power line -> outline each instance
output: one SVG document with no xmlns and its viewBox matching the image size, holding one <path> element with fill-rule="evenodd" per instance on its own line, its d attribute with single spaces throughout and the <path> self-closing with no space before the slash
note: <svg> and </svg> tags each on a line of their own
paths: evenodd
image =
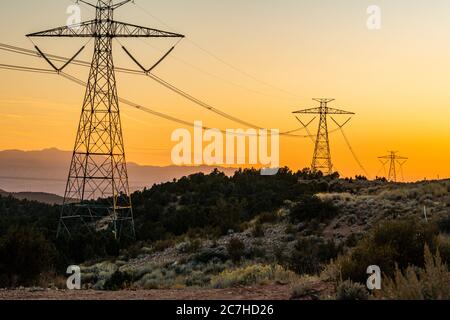
<svg viewBox="0 0 450 320">
<path fill-rule="evenodd" d="M 363 165 L 362 166 L 362 162 L 359 159 L 348 138 L 343 128 L 351 119 L 350 117 L 346 122 L 342 123 L 344 124 L 340 124 L 332 117 L 330 117 L 334 123 L 338 126 L 338 128 L 341 132 L 344 139 L 353 157 L 357 163 L 364 173 L 365 173 L 366 177 L 370 178 L 370 176 Z"/>
<path fill-rule="evenodd" d="M 177 94 L 207 110 L 234 122 L 239 123 L 252 128 L 263 129 L 262 127 L 236 117 L 229 114 L 193 96 L 173 85 L 156 75 L 149 73 L 145 73 L 141 71 L 132 69 L 116 67 L 116 71 L 132 74 L 141 75 L 145 75 L 152 79 L 156 82 Z M 41 57 L 41 55 L 35 51 L 11 45 L 0 43 L 0 50 L 21 54 L 36 57 Z M 309 137 L 309 135 L 298 135 L 293 133 L 303 130 L 301 129 L 297 129 L 280 132 L 280 136 L 297 137 L 302 138 Z M 66 62 L 70 60 L 65 57 L 50 54 L 46 54 L 47 57 L 59 62 Z M 72 64 L 85 67 L 90 67 L 89 62 L 74 59 Z"/>
<path fill-rule="evenodd" d="M 378 178 L 380 173 L 383 171 L 384 171 L 385 176 L 386 174 L 386 169 L 385 167 L 386 163 L 382 163 L 382 165 L 376 175 L 376 178 Z"/>
<path fill-rule="evenodd" d="M 6 64 L 0 64 L 0 69 L 47 74 L 59 74 L 69 80 L 81 86 L 86 86 L 85 82 L 71 75 L 64 72 L 59 73 L 54 70 L 29 67 Z M 126 99 L 119 97 L 119 101 L 126 105 L 163 119 L 190 127 L 195 127 L 196 124 L 156 111 Z M 329 134 L 340 130 L 348 147 L 357 163 L 367 176 L 369 176 L 367 172 L 352 147 L 343 129 L 343 127 L 336 123 L 339 127 L 337 129 L 329 131 Z M 16 53 L 29 55 L 35 57 L 39 57 L 39 54 L 31 50 L 24 49 L 4 44 L 0 44 L 0 50 L 4 50 Z M 302 130 L 302 128 L 297 129 L 280 133 L 280 135 L 286 135 L 305 138 L 310 138 L 314 140 L 314 136 L 307 130 L 308 135 L 292 135 L 292 133 Z M 196 101 L 194 97 L 192 97 L 193 101 L 191 100 L 191 96 L 186 94 L 186 98 L 196 103 L 198 103 L 210 110 L 207 105 L 203 105 L 201 101 Z M 159 80 L 157 76 L 151 75 L 162 82 L 160 83 L 172 90 L 173 87 L 162 79 Z M 48 55 L 50 57 L 61 62 L 65 62 L 67 59 L 63 57 Z M 86 62 L 74 60 L 74 63 L 84 66 L 89 63 Z M 142 74 L 141 72 L 129 69 L 124 69 L 125 72 L 129 71 L 135 73 Z M 221 133 L 227 134 L 227 130 L 220 130 Z M 211 128 L 206 127 L 202 127 L 202 129 L 207 130 Z M 247 136 L 252 136 L 248 134 L 243 134 Z M 174 86 L 173 90 L 177 90 Z M 227 116 L 227 114 L 223 114 L 223 116 Z M 308 127 L 302 123 L 304 127 Z M 235 120 L 240 120 L 236 118 Z M 334 122 L 337 122 L 333 119 Z"/>
<path fill-rule="evenodd" d="M 218 56 L 210 51 L 204 48 L 192 40 L 187 39 L 185 40 L 189 42 L 197 48 L 216 60 L 223 64 L 229 68 L 255 81 L 268 87 L 271 87 L 292 97 L 299 98 L 296 94 L 263 80 L 259 79 L 253 75 L 247 72 L 240 69 L 228 62 Z M 133 1 L 133 4 L 143 12 L 152 18 L 158 21 L 166 27 L 173 30 L 177 30 L 166 23 L 162 20 L 152 14 L 147 10 L 143 7 L 136 3 L 136 1 Z M 221 79 L 223 80 L 228 82 L 228 80 Z M 255 90 L 249 89 L 253 92 Z"/>
<path fill-rule="evenodd" d="M 245 90 L 254 93 L 264 96 L 270 96 L 278 98 L 282 98 L 286 99 L 286 97 L 281 96 L 267 93 L 256 90 L 237 83 L 233 81 L 229 80 L 217 75 L 198 67 L 187 61 L 176 56 L 172 56 L 173 58 L 195 70 L 196 70 L 209 76 L 220 80 L 234 86 Z M 259 79 L 239 69 L 227 62 L 217 56 L 209 51 L 203 48 L 199 45 L 190 39 L 186 38 L 186 40 L 199 49 L 230 68 L 254 80 L 267 86 L 271 87 L 287 94 L 292 97 L 299 98 L 296 94 L 290 92 Z M 159 22 L 176 33 L 175 29 L 157 17 L 153 15 L 147 10 L 134 1 L 132 3 L 139 9 L 146 14 L 155 20 Z M 159 49 L 142 40 L 143 39 L 138 39 L 148 46 L 154 49 L 159 50 Z M 72 0 L 68 0 L 69 2 L 77 4 L 79 2 Z M 93 8 L 89 6 L 87 7 L 90 11 Z"/>
<path fill-rule="evenodd" d="M 119 97 L 119 101 L 125 104 L 134 108 L 164 119 L 191 127 L 199 127 L 194 123 L 190 122 L 156 111 L 149 108 L 136 103 L 124 98 Z M 85 82 L 64 72 L 60 74 L 67 79 L 82 86 L 86 86 Z M 227 130 L 219 129 L 220 132 L 224 134 L 228 134 Z M 211 128 L 203 126 L 202 125 L 202 129 L 206 130 L 210 130 Z M 237 135 L 252 136 L 252 134 L 241 134 L 237 133 Z M 309 136 L 304 136 L 296 135 L 296 137 L 301 137 L 306 138 Z"/>
<path fill-rule="evenodd" d="M 122 98 L 119 97 L 119 101 L 125 104 L 134 108 L 145 112 L 164 119 L 181 124 L 187 126 L 195 126 L 195 124 L 191 122 L 185 121 L 157 111 L 153 110 L 149 108 L 133 102 L 129 100 Z M 61 73 L 61 76 L 81 86 L 86 86 L 85 82 L 69 74 L 65 73 Z M 210 128 L 204 127 L 202 128 L 204 129 L 208 129 Z"/>
<path fill-rule="evenodd" d="M 26 72 L 43 73 L 49 74 L 51 73 L 55 73 L 55 71 L 53 70 L 36 68 L 20 66 L 13 65 L 7 64 L 0 64 L 0 68 L 6 70 L 22 71 Z"/>
<path fill-rule="evenodd" d="M 154 110 L 136 103 L 124 98 L 119 97 L 119 101 L 124 104 L 152 115 L 163 119 L 190 127 L 198 127 L 195 123 L 183 120 L 160 112 Z M 49 74 L 59 74 L 54 70 L 33 68 L 21 66 L 0 64 L 0 69 L 18 71 L 38 73 Z M 65 72 L 58 73 L 65 78 L 81 86 L 86 86 L 86 83 L 82 80 L 75 77 Z M 226 130 L 219 129 L 220 132 L 224 134 L 229 134 Z M 309 136 L 296 135 L 297 138 L 308 138 Z M 207 130 L 212 129 L 203 125 L 202 129 Z M 241 134 L 237 133 L 237 135 L 252 136 L 252 134 Z M 300 129 L 291 131 L 294 132 Z"/>
<path fill-rule="evenodd" d="M 348 147 L 350 150 L 353 157 L 361 169 L 362 169 L 366 176 L 370 179 L 370 176 L 360 160 L 359 159 L 356 153 L 351 145 L 349 140 L 342 127 L 340 130 Z"/>
<path fill-rule="evenodd" d="M 194 65 L 191 63 L 179 57 L 172 55 L 171 58 L 176 60 L 185 65 L 199 72 L 229 84 L 233 86 L 244 90 L 252 93 L 267 97 L 274 97 L 278 99 L 286 99 L 293 100 L 285 96 L 277 95 L 260 91 L 235 82 L 225 78 L 206 70 Z M 138 39 L 144 44 L 156 50 L 160 51 L 160 49 L 148 43 L 141 39 Z"/>
</svg>

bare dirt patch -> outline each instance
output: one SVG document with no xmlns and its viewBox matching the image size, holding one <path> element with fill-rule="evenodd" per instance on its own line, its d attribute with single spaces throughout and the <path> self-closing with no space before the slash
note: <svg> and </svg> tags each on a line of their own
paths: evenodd
<svg viewBox="0 0 450 320">
<path fill-rule="evenodd" d="M 193 289 L 171 290 L 152 290 L 120 291 L 115 292 L 87 290 L 76 291 L 60 290 L 35 290 L 31 289 L 9 290 L 0 290 L 0 300 L 286 300 L 290 299 L 291 290 L 289 286 L 273 285 L 267 286 L 259 286 L 238 288 L 222 289 Z"/>
</svg>

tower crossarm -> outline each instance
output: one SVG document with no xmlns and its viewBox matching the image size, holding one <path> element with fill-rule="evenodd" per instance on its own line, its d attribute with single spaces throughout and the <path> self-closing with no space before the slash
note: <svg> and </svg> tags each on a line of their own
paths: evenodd
<svg viewBox="0 0 450 320">
<path fill-rule="evenodd" d="M 114 10 L 117 9 L 122 6 L 128 3 L 134 1 L 132 0 L 126 0 L 119 2 L 110 6 L 110 8 Z"/>
<path fill-rule="evenodd" d="M 295 114 L 319 114 L 324 113 L 331 114 L 350 115 L 354 115 L 355 113 L 333 108 L 326 107 L 328 108 L 317 107 L 319 108 L 315 108 L 305 109 L 293 112 Z"/>
<path fill-rule="evenodd" d="M 94 37 L 96 34 L 95 29 L 96 31 L 96 25 L 98 25 L 98 21 L 92 20 L 88 21 L 82 22 L 81 23 L 68 26 L 63 26 L 47 30 L 29 34 L 27 34 L 27 37 Z"/>
<path fill-rule="evenodd" d="M 400 160 L 409 160 L 409 158 L 400 156 L 393 155 L 390 155 L 386 156 L 382 156 L 377 158 L 380 159 L 386 159 L 391 160 L 389 159 Z"/>
<path fill-rule="evenodd" d="M 95 5 L 87 1 L 83 0 L 77 0 L 77 2 L 80 2 L 97 9 L 104 9 L 102 10 L 109 9 L 114 10 L 128 3 L 134 1 L 132 0 L 124 0 L 115 4 L 110 1 L 103 0 L 99 0 L 97 5 Z"/>
<path fill-rule="evenodd" d="M 406 157 L 401 156 L 397 155 L 398 151 L 390 151 L 388 155 L 378 157 L 381 163 L 385 166 L 389 163 L 389 172 L 388 177 L 387 177 L 389 181 L 397 182 L 397 172 L 398 174 L 397 165 L 401 166 L 399 167 L 403 177 L 402 167 L 408 160 L 408 158 Z"/>
<path fill-rule="evenodd" d="M 308 108 L 310 109 L 305 109 L 293 112 L 295 114 L 320 114 L 321 112 L 321 108 Z"/>
<path fill-rule="evenodd" d="M 105 29 L 98 27 L 103 23 L 108 21 L 96 20 L 91 20 L 73 25 L 59 27 L 27 35 L 27 37 L 107 37 L 111 38 L 126 37 L 137 38 L 162 37 L 183 38 L 184 35 L 136 25 L 117 21 L 109 21 L 111 23 L 111 28 Z"/>
<path fill-rule="evenodd" d="M 353 112 L 351 112 L 343 110 L 332 108 L 327 108 L 327 112 L 328 114 L 347 115 L 355 115 L 355 113 Z"/>
<path fill-rule="evenodd" d="M 151 28 L 144 27 L 122 22 L 114 21 L 112 24 L 112 28 L 114 31 L 113 37 L 167 37 L 180 38 L 184 38 L 184 35 L 179 34 L 160 30 Z"/>
</svg>

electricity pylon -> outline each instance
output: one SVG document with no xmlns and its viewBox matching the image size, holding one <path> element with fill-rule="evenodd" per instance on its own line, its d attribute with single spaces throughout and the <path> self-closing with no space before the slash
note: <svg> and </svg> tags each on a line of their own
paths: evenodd
<svg viewBox="0 0 450 320">
<path fill-rule="evenodd" d="M 320 171 L 325 174 L 331 174 L 333 171 L 333 166 L 331 156 L 329 138 L 328 124 L 327 119 L 330 114 L 339 115 L 354 115 L 355 113 L 328 107 L 328 103 L 334 101 L 334 99 L 312 99 L 320 103 L 319 107 L 301 110 L 293 112 L 294 114 L 305 115 L 318 114 L 320 117 L 317 134 L 315 139 L 313 138 L 315 145 L 311 169 L 314 173 Z M 312 123 L 313 119 L 308 124 L 304 124 L 297 116 L 298 121 L 306 128 L 309 133 L 308 125 Z M 350 117 L 345 123 L 338 126 L 341 128 L 350 121 Z M 334 122 L 338 122 L 332 118 Z"/>
<path fill-rule="evenodd" d="M 382 163 L 384 167 L 389 163 L 389 166 L 388 181 L 397 182 L 397 164 L 398 166 L 399 164 L 402 175 L 403 175 L 402 166 L 407 162 L 408 158 L 400 156 L 397 155 L 398 152 L 394 151 L 390 151 L 388 155 L 380 157 L 379 158 L 379 159 Z"/>
<path fill-rule="evenodd" d="M 111 227 L 115 237 L 126 236 L 134 238 L 135 233 L 132 204 L 129 188 L 127 169 L 113 59 L 113 38 L 171 37 L 182 38 L 182 35 L 120 22 L 114 20 L 114 11 L 132 0 L 127 0 L 116 3 L 111 0 L 98 0 L 96 5 L 82 0 L 78 0 L 96 9 L 95 19 L 74 25 L 60 27 L 27 35 L 30 37 L 63 37 L 94 38 L 94 52 L 73 153 L 58 229 L 58 237 L 63 231 L 71 237 L 71 229 L 81 222 L 90 228 L 93 224 L 98 229 L 106 229 Z M 61 68 L 58 68 L 36 47 L 45 60 L 59 73 L 82 51 L 84 47 Z"/>
</svg>

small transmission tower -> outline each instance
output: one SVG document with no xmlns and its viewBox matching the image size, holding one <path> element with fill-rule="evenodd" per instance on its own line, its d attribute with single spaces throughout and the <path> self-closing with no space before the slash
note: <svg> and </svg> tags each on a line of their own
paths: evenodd
<svg viewBox="0 0 450 320">
<path fill-rule="evenodd" d="M 83 0 L 79 1 L 96 9 L 96 19 L 69 26 L 65 26 L 27 35 L 29 37 L 65 37 L 94 38 L 94 52 L 73 153 L 58 230 L 58 236 L 63 232 L 70 236 L 80 221 L 88 227 L 95 222 L 97 230 L 111 227 L 115 237 L 126 236 L 134 238 L 135 232 L 132 206 L 129 188 L 126 161 L 113 59 L 113 38 L 171 37 L 182 38 L 182 35 L 115 21 L 113 17 L 115 10 L 132 1 L 127 0 L 116 3 L 111 0 L 98 0 L 95 5 Z M 54 69 L 59 73 L 82 51 L 84 47 L 71 59 L 63 67 L 59 69 L 36 47 L 39 52 Z"/>
<path fill-rule="evenodd" d="M 329 115 L 353 115 L 355 113 L 328 107 L 328 104 L 335 99 L 312 99 L 320 103 L 319 107 L 301 110 L 292 113 L 299 115 L 305 115 L 318 114 L 320 118 L 317 134 L 314 140 L 315 145 L 312 163 L 311 166 L 312 171 L 316 172 L 320 171 L 326 174 L 331 174 L 333 170 L 333 166 L 331 158 L 328 125 L 327 119 Z M 306 125 L 297 117 L 301 124 L 307 129 L 314 119 Z M 341 128 L 351 119 L 349 118 L 345 123 L 338 126 Z M 332 118 L 334 122 L 338 123 Z"/>
<path fill-rule="evenodd" d="M 398 152 L 394 151 L 390 151 L 388 155 L 380 157 L 379 158 L 379 159 L 382 163 L 384 167 L 389 163 L 388 181 L 395 182 L 397 182 L 397 177 L 398 171 L 397 167 L 398 165 L 403 176 L 402 166 L 407 162 L 408 158 L 400 156 L 397 155 Z"/>
</svg>

